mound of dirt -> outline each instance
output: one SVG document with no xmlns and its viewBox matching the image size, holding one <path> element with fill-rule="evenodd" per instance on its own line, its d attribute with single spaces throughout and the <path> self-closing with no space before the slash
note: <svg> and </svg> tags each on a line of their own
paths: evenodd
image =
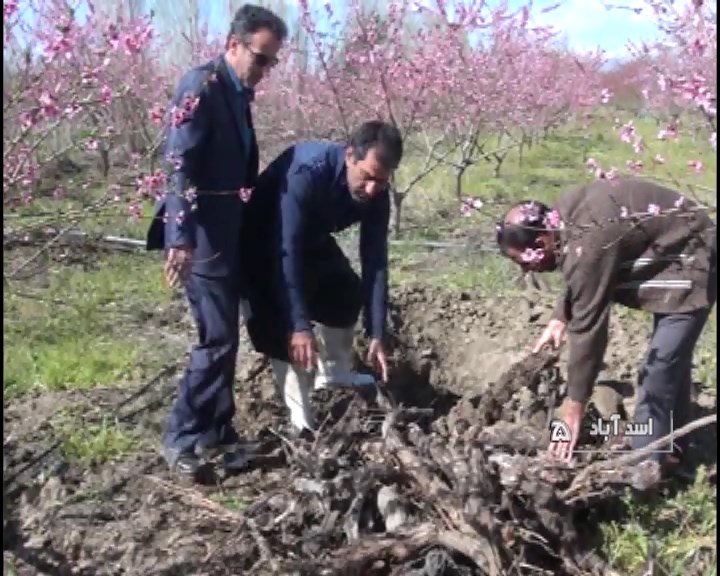
<svg viewBox="0 0 720 576">
<path fill-rule="evenodd" d="M 528 349 L 545 324 L 551 307 L 528 299 L 509 300 L 413 286 L 394 294 L 391 317 L 393 373 L 389 386 L 361 391 L 320 391 L 313 397 L 323 426 L 314 439 L 292 439 L 263 359 L 245 355 L 237 391 L 237 427 L 257 439 L 261 455 L 251 470 L 239 476 L 213 478 L 206 486 L 182 486 L 167 471 L 155 449 L 177 378 L 166 374 L 127 397 L 127 391 L 107 390 L 38 397 L 5 405 L 4 551 L 18 574 L 119 575 L 221 574 L 368 575 L 440 576 L 444 575 L 613 573 L 593 549 L 598 534 L 589 512 L 628 486 L 644 491 L 658 483 L 658 469 L 652 464 L 636 465 L 628 454 L 608 459 L 588 456 L 574 466 L 561 465 L 544 455 L 549 438 L 548 425 L 564 393 L 563 373 L 554 354 L 528 355 Z M 86 468 L 67 460 L 55 449 L 53 426 L 41 424 L 62 404 L 88 411 L 86 420 L 110 417 L 147 438 L 146 446 L 131 457 Z M 610 368 L 623 373 L 639 353 L 626 347 L 624 360 Z"/>
</svg>

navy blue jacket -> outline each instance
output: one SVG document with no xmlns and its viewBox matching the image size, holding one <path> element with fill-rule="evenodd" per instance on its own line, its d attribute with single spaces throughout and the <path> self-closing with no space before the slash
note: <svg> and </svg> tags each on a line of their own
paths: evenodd
<svg viewBox="0 0 720 576">
<path fill-rule="evenodd" d="M 214 277 L 224 277 L 241 274 L 239 242 L 245 204 L 238 193 L 241 189 L 254 187 L 258 173 L 258 151 L 249 104 L 244 110 L 238 103 L 238 92 L 223 55 L 215 59 L 189 71 L 180 81 L 171 105 L 181 107 L 186 97 L 196 98 L 196 104 L 180 123 L 169 121 L 166 131 L 165 157 L 169 165 L 170 181 L 166 196 L 156 204 L 154 217 L 147 234 L 147 250 L 159 250 L 185 245 L 193 247 L 193 273 Z M 192 211 L 188 191 L 195 188 L 197 210 Z M 243 132 L 244 122 L 250 131 Z M 253 94 L 248 91 L 248 103 Z M 245 141 L 249 133 L 250 141 Z"/>
<path fill-rule="evenodd" d="M 388 244 L 387 240 L 390 211 L 390 200 L 388 190 L 366 203 L 359 203 L 351 197 L 347 183 L 345 163 L 345 145 L 329 142 L 310 141 L 300 143 L 287 149 L 268 166 L 259 177 L 253 200 L 271 207 L 257 212 L 262 222 L 253 222 L 258 232 L 253 234 L 253 243 L 266 244 L 260 250 L 272 245 L 272 257 L 276 266 L 275 276 L 280 281 L 273 288 L 285 314 L 285 319 L 291 331 L 310 331 L 311 326 L 303 292 L 302 267 L 307 261 L 303 255 L 312 253 L 312 249 L 323 244 L 329 236 L 360 222 L 360 245 L 361 273 L 364 295 L 364 322 L 367 336 L 377 338 L 384 338 L 387 307 L 388 279 Z M 245 247 L 253 250 L 249 240 Z"/>
</svg>

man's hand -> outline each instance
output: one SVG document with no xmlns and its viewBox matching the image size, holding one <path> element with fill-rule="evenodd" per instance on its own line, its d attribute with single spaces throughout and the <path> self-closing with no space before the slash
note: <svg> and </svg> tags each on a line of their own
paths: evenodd
<svg viewBox="0 0 720 576">
<path fill-rule="evenodd" d="M 185 281 L 191 269 L 193 252 L 191 248 L 187 247 L 178 247 L 174 248 L 170 248 L 167 253 L 164 269 L 165 280 L 170 287 L 175 288 Z"/>
<path fill-rule="evenodd" d="M 387 358 L 383 344 L 379 339 L 372 339 L 369 346 L 368 356 L 367 359 L 374 367 L 380 371 L 383 383 L 388 383 L 388 373 Z"/>
<path fill-rule="evenodd" d="M 312 371 L 315 367 L 317 363 L 317 347 L 313 332 L 295 332 L 290 336 L 289 351 L 289 356 L 293 364 L 303 368 L 308 371 Z"/>
<path fill-rule="evenodd" d="M 532 350 L 533 355 L 537 353 L 548 344 L 551 343 L 555 349 L 559 348 L 566 336 L 567 324 L 560 320 L 554 319 L 550 321 Z"/>
<path fill-rule="evenodd" d="M 571 460 L 574 449 L 578 441 L 584 412 L 584 404 L 568 399 L 564 402 L 563 413 L 563 419 L 570 431 L 570 442 L 551 442 L 548 450 L 550 454 L 558 458 L 567 462 Z"/>
</svg>

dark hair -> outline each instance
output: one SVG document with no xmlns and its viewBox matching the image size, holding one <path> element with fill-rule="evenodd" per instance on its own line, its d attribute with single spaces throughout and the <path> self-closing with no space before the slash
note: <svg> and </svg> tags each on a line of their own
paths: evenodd
<svg viewBox="0 0 720 576">
<path fill-rule="evenodd" d="M 283 20 L 272 11 L 261 6 L 246 4 L 239 8 L 236 12 L 230 27 L 226 42 L 229 42 L 231 36 L 236 36 L 242 39 L 262 29 L 268 29 L 281 42 L 285 40 L 288 34 L 287 26 Z"/>
<path fill-rule="evenodd" d="M 537 238 L 548 231 L 546 216 L 550 211 L 549 206 L 534 200 L 524 200 L 513 205 L 508 212 L 519 211 L 521 218 L 514 223 L 508 223 L 503 220 L 496 222 L 496 240 L 501 250 L 511 247 L 519 250 L 535 247 Z"/>
<path fill-rule="evenodd" d="M 373 120 L 364 123 L 354 130 L 350 136 L 348 144 L 353 150 L 353 156 L 356 161 L 364 159 L 371 148 L 376 148 L 377 157 L 383 168 L 390 170 L 396 169 L 402 160 L 403 152 L 403 141 L 399 130 L 391 124 L 377 120 Z"/>
</svg>

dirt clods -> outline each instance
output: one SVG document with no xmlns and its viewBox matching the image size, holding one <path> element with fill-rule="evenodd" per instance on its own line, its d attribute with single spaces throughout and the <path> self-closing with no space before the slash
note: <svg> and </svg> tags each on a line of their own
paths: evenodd
<svg viewBox="0 0 720 576">
<path fill-rule="evenodd" d="M 184 485 L 168 472 L 158 453 L 159 435 L 176 386 L 177 373 L 161 379 L 128 402 L 129 391 L 103 390 L 22 400 L 5 405 L 4 468 L 4 556 L 18 574 L 116 575 L 229 574 L 461 576 L 515 574 L 613 574 L 594 549 L 597 528 L 582 518 L 628 486 L 644 490 L 659 483 L 656 465 L 587 456 L 574 466 L 556 463 L 546 455 L 550 423 L 564 394 L 562 363 L 553 353 L 527 354 L 548 318 L 550 307 L 530 298 L 507 299 L 421 287 L 408 287 L 394 293 L 391 314 L 392 375 L 390 384 L 365 391 L 320 391 L 313 397 L 322 427 L 314 438 L 293 437 L 266 366 L 260 358 L 244 353 L 237 390 L 237 428 L 262 446 L 262 457 L 244 474 L 218 478 L 214 486 Z M 54 413 L 64 405 L 88 414 L 84 421 L 111 416 L 120 430 L 137 434 L 143 440 L 132 453 L 83 466 L 68 456 L 52 422 Z M 626 356 L 611 355 L 606 377 L 621 380 L 642 353 L 625 346 Z M 641 331 L 615 328 L 612 337 L 641 338 Z M 623 403 L 624 395 L 610 397 L 596 409 Z M 358 361 L 363 357 L 363 342 L 359 340 Z"/>
</svg>

